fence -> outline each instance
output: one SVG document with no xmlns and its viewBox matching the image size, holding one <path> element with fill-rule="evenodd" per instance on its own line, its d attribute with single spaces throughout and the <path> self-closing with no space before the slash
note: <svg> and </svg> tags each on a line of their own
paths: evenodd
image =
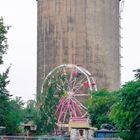
<svg viewBox="0 0 140 140">
<path fill-rule="evenodd" d="M 70 139 L 70 137 L 66 136 L 38 136 L 34 137 L 28 136 L 0 136 L 0 140 L 80 140 L 80 138 L 76 138 Z M 86 139 L 83 138 L 82 140 L 123 140 L 119 138 L 100 138 Z"/>
</svg>

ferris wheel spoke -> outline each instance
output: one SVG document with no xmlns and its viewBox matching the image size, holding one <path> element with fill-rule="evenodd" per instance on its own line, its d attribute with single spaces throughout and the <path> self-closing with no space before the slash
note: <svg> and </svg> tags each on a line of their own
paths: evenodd
<svg viewBox="0 0 140 140">
<path fill-rule="evenodd" d="M 85 96 L 83 97 L 87 96 L 91 96 L 88 94 L 77 94 L 79 93 L 75 94 L 72 96 L 76 97 L 80 96 L 79 97 Z"/>
<path fill-rule="evenodd" d="M 83 86 L 83 83 L 87 81 L 87 80 L 83 82 L 79 85 L 79 87 L 74 91 L 75 95 Z"/>
<path fill-rule="evenodd" d="M 63 124 L 65 122 L 68 110 L 68 106 L 66 109 L 66 111 L 63 118 Z"/>
<path fill-rule="evenodd" d="M 56 88 L 61 91 L 62 90 L 63 90 L 61 86 L 57 84 L 56 83 Z"/>
<path fill-rule="evenodd" d="M 77 78 L 74 78 L 72 86 L 72 91 L 73 91 L 76 84 Z"/>
<path fill-rule="evenodd" d="M 66 110 L 66 106 L 67 108 L 65 100 L 62 106 L 59 114 L 58 121 L 59 123 L 62 119 L 62 117 L 63 117 Z"/>
<path fill-rule="evenodd" d="M 63 75 L 67 75 L 67 72 L 66 67 L 65 65 L 62 69 L 62 73 Z"/>
<path fill-rule="evenodd" d="M 68 85 L 69 82 L 68 77 L 65 77 L 65 79 L 60 79 L 62 87 L 66 87 L 64 86 Z"/>
<path fill-rule="evenodd" d="M 72 107 L 75 113 L 76 118 L 77 116 L 77 114 L 76 109 L 73 103 L 73 101 L 71 101 L 72 103 L 71 102 L 72 106 Z"/>
<path fill-rule="evenodd" d="M 75 85 L 75 86 L 79 85 L 78 86 L 86 80 L 86 77 L 85 76 L 79 80 Z"/>
<path fill-rule="evenodd" d="M 77 75 L 74 79 L 73 85 L 72 85 L 72 90 L 74 90 L 74 88 L 76 88 L 79 85 L 79 82 L 78 81 L 81 81 L 83 79 L 82 76 L 84 76 L 82 74 L 79 77 L 78 74 Z M 77 73 L 79 73 L 78 71 Z M 84 77 L 85 78 L 85 77 Z M 81 79 L 81 80 L 80 79 Z"/>
<path fill-rule="evenodd" d="M 55 113 L 55 115 L 58 111 L 58 109 L 59 111 L 64 103 L 64 100 L 62 99 L 60 99 L 60 101 L 58 105 L 57 104 L 57 109 Z"/>
<path fill-rule="evenodd" d="M 70 73 L 68 79 L 68 85 L 67 90 L 70 90 L 72 87 L 72 83 L 73 83 L 75 79 L 73 77 L 74 68 L 73 67 L 70 71 Z"/>
<path fill-rule="evenodd" d="M 75 88 L 77 91 L 77 87 L 78 89 L 80 85 L 81 86 L 82 86 L 84 81 L 86 78 L 85 76 L 84 78 L 83 78 L 77 83 L 72 87 L 72 91 L 74 91 Z M 81 88 L 81 87 L 80 87 L 80 88 Z"/>
<path fill-rule="evenodd" d="M 73 108 L 74 108 L 76 113 L 76 118 L 77 116 L 77 111 L 80 115 L 81 117 L 82 113 L 80 109 L 76 103 L 75 100 L 74 102 L 72 98 Z"/>
<path fill-rule="evenodd" d="M 64 118 L 66 114 L 67 106 L 64 106 L 60 120 L 61 122 L 61 119 L 63 123 L 65 121 Z"/>
<path fill-rule="evenodd" d="M 83 109 L 86 110 L 88 109 L 81 103 L 80 104 L 80 100 L 79 102 L 76 98 L 73 97 L 73 98 L 76 102 L 76 103 L 80 105 L 79 107 L 83 110 Z"/>
<path fill-rule="evenodd" d="M 60 122 L 64 113 L 62 112 L 63 113 L 59 114 L 58 120 L 58 124 Z"/>
<path fill-rule="evenodd" d="M 71 79 L 71 81 L 69 80 L 69 76 L 66 82 L 67 86 L 66 90 L 70 91 L 72 86 L 72 83 L 75 81 Z"/>
<path fill-rule="evenodd" d="M 70 102 L 71 101 L 72 110 L 75 118 L 76 116 L 77 118 L 77 113 L 75 105 L 73 100 L 71 98 Z"/>
<path fill-rule="evenodd" d="M 72 68 L 70 72 L 69 83 L 72 79 L 73 75 L 72 76 L 73 70 Z"/>
<path fill-rule="evenodd" d="M 60 119 L 63 113 L 64 103 L 64 101 L 61 106 L 60 112 L 58 120 L 60 120 Z"/>
<path fill-rule="evenodd" d="M 59 91 L 61 91 L 61 88 L 57 86 L 56 85 L 56 89 Z"/>
<path fill-rule="evenodd" d="M 76 112 L 74 111 L 70 103 L 70 100 L 68 98 L 67 102 L 69 109 L 70 113 L 71 111 L 72 116 L 76 117 L 74 116 L 76 116 Z"/>
<path fill-rule="evenodd" d="M 72 80 L 68 83 L 68 87 L 67 89 L 69 92 L 72 88 L 73 83 L 76 82 L 74 78 L 73 80 Z"/>
</svg>

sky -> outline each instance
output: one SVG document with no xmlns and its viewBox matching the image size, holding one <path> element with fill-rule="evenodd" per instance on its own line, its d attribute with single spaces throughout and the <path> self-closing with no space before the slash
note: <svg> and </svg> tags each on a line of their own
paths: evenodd
<svg viewBox="0 0 140 140">
<path fill-rule="evenodd" d="M 10 73 L 9 74 L 10 84 L 8 85 L 8 89 L 12 95 L 22 97 L 23 100 L 26 101 L 30 99 L 35 99 L 36 89 L 36 76 L 37 44 L 37 4 L 36 0 L 0 0 L 0 17 L 2 16 L 6 25 L 10 25 L 12 26 L 7 34 L 9 47 L 7 53 L 4 57 L 5 62 L 3 66 L 0 66 L 0 71 L 4 71 L 8 67 L 11 65 Z M 140 67 L 140 11 L 140 0 L 125 0 L 123 11 L 121 14 L 122 21 L 121 19 L 121 47 L 122 45 L 121 54 L 122 58 L 121 59 L 121 66 L 122 64 L 121 70 L 122 84 L 126 82 L 134 79 L 134 73 L 131 71 Z"/>
</svg>

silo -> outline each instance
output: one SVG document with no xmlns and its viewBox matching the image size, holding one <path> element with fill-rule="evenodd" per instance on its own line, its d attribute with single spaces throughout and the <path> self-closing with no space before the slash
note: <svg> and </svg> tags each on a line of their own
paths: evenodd
<svg viewBox="0 0 140 140">
<path fill-rule="evenodd" d="M 93 74 L 97 84 L 99 90 L 105 88 L 105 89 L 114 90 L 120 87 L 120 47 L 119 10 L 119 4 L 120 0 L 37 0 L 38 10 L 37 38 L 38 39 L 37 44 L 37 90 L 39 93 L 41 86 L 42 82 L 49 71 L 55 67 L 61 64 L 70 63 L 80 65 L 85 68 Z"/>
</svg>

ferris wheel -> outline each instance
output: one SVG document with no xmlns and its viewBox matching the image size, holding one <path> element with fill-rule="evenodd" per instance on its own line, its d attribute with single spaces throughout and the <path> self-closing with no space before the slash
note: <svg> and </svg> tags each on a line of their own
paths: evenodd
<svg viewBox="0 0 140 140">
<path fill-rule="evenodd" d="M 87 116 L 87 109 L 85 105 L 85 100 L 89 98 L 90 98 L 91 91 L 96 91 L 97 89 L 97 87 L 94 79 L 90 73 L 85 69 L 80 66 L 75 65 L 71 64 L 64 64 L 55 68 L 51 71 L 49 73 L 46 77 L 43 83 L 41 91 L 41 101 L 43 105 L 44 103 L 45 96 L 48 96 L 46 90 L 52 85 L 53 85 L 55 89 L 52 95 L 52 96 L 56 97 L 59 101 L 57 105 L 56 104 L 56 109 L 54 110 L 54 114 L 57 118 L 57 124 L 68 124 L 70 118 L 86 118 Z"/>
</svg>

